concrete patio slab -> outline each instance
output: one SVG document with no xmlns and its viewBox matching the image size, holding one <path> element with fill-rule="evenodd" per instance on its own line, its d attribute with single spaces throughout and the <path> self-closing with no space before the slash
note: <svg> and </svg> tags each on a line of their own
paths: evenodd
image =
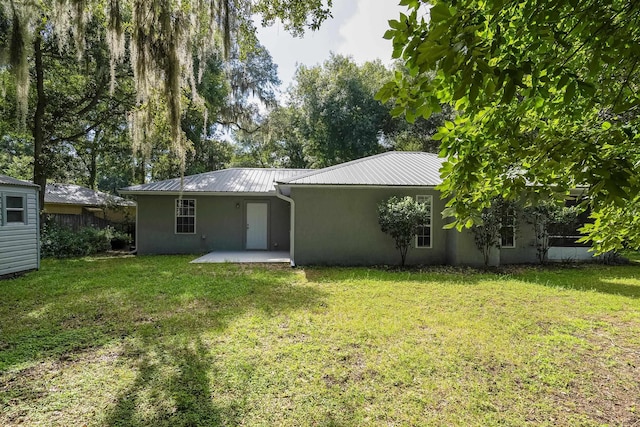
<svg viewBox="0 0 640 427">
<path fill-rule="evenodd" d="M 190 263 L 290 263 L 290 259 L 289 252 L 281 251 L 282 252 L 259 251 L 240 251 L 236 252 L 228 251 L 214 251 L 194 260 Z"/>
</svg>

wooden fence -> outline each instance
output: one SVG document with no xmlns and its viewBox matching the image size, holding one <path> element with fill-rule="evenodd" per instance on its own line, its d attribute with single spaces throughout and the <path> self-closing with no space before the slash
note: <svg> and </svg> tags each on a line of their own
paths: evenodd
<svg viewBox="0 0 640 427">
<path fill-rule="evenodd" d="M 53 223 L 77 231 L 81 228 L 88 227 L 93 227 L 103 229 L 113 224 L 110 221 L 87 214 L 80 215 L 70 214 L 47 214 L 46 219 L 47 223 Z"/>
<path fill-rule="evenodd" d="M 108 220 L 86 213 L 81 215 L 69 214 L 46 214 L 46 223 L 52 223 L 69 228 L 75 231 L 85 227 L 94 227 L 99 229 L 103 229 L 109 226 L 113 227 L 116 229 L 135 236 L 135 224 L 131 223 L 114 223 Z"/>
</svg>

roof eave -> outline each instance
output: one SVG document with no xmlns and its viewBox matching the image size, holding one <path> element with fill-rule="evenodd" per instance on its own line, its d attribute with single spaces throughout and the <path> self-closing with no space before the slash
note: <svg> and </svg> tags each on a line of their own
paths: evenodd
<svg viewBox="0 0 640 427">
<path fill-rule="evenodd" d="M 179 196 L 235 196 L 275 196 L 276 194 L 275 190 L 267 192 L 217 192 L 195 191 L 167 191 L 155 190 L 151 191 L 147 190 L 124 190 L 118 190 L 119 194 L 136 196 L 143 195 Z"/>
<path fill-rule="evenodd" d="M 74 202 L 66 201 L 68 202 L 58 201 L 49 201 L 45 200 L 44 203 L 54 205 L 52 204 L 61 205 L 77 206 L 88 207 L 95 207 L 99 208 L 113 206 L 124 207 L 128 207 L 135 206 L 135 202 L 131 202 L 134 204 L 122 203 L 116 203 L 106 202 L 99 204 L 92 203 Z"/>
<path fill-rule="evenodd" d="M 0 186 L 17 187 L 31 188 L 39 191 L 41 189 L 40 185 L 35 184 L 26 182 L 22 183 L 12 182 L 0 182 Z"/>
<path fill-rule="evenodd" d="M 313 183 L 315 184 L 307 183 L 303 183 L 279 182 L 278 185 L 286 186 L 290 186 L 299 188 L 310 187 L 338 188 L 343 188 L 347 187 L 352 188 L 429 188 L 436 189 L 434 188 L 441 184 L 429 184 L 419 185 L 413 184 L 409 185 L 393 184 L 337 184 L 333 183 L 331 184 Z"/>
</svg>

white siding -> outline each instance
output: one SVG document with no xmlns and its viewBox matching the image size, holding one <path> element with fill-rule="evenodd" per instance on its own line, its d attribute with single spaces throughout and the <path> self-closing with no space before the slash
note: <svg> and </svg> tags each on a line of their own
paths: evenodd
<svg viewBox="0 0 640 427">
<path fill-rule="evenodd" d="M 9 185 L 0 185 L 0 276 L 39 268 L 39 233 L 37 199 L 37 193 L 35 188 Z M 17 195 L 21 194 L 25 195 L 26 201 L 25 205 L 26 211 L 26 224 L 5 224 L 4 217 L 4 194 Z"/>
</svg>

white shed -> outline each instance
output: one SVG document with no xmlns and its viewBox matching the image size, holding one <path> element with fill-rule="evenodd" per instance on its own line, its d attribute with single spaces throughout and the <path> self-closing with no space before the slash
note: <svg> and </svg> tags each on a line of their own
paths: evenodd
<svg viewBox="0 0 640 427">
<path fill-rule="evenodd" d="M 0 175 L 0 278 L 31 270 L 39 269 L 40 263 L 39 219 L 38 196 L 39 186 L 29 182 L 2 175 Z"/>
</svg>

